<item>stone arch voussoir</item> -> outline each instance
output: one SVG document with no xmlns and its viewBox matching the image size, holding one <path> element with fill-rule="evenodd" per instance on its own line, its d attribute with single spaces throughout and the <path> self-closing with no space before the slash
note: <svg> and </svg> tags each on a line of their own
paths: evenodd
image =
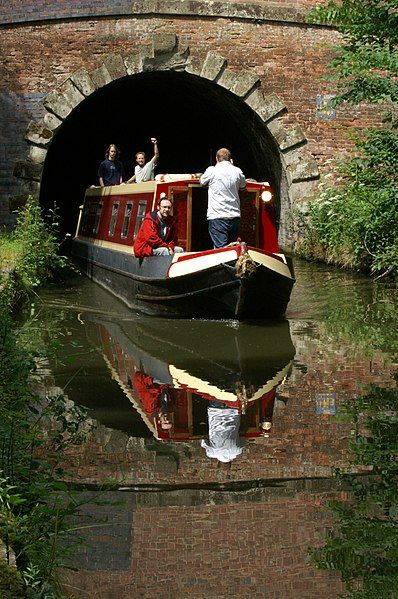
<svg viewBox="0 0 398 599">
<path fill-rule="evenodd" d="M 56 132 L 75 107 L 97 90 L 120 78 L 144 72 L 163 70 L 183 71 L 211 81 L 239 97 L 244 102 L 255 112 L 264 124 L 278 149 L 281 161 L 286 175 L 287 189 L 289 208 L 299 199 L 312 196 L 314 189 L 314 181 L 320 177 L 315 159 L 306 148 L 307 140 L 299 125 L 286 127 L 280 117 L 287 112 L 287 108 L 279 96 L 262 92 L 260 79 L 253 72 L 245 70 L 237 71 L 230 69 L 226 58 L 210 51 L 202 62 L 195 62 L 191 60 L 188 46 L 181 48 L 176 35 L 172 33 L 154 34 L 151 47 L 135 51 L 125 56 L 115 53 L 106 56 L 101 65 L 90 72 L 83 67 L 72 74 L 59 89 L 51 91 L 42 102 L 46 112 L 41 121 L 31 121 L 27 127 L 25 138 L 29 145 L 26 160 L 19 160 L 15 166 L 14 175 L 23 180 L 23 189 L 29 193 L 39 193 L 42 173 L 47 151 Z"/>
</svg>

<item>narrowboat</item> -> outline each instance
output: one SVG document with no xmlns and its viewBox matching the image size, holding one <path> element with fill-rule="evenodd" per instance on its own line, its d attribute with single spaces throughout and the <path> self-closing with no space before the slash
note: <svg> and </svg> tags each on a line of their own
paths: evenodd
<svg viewBox="0 0 398 599">
<path fill-rule="evenodd" d="M 239 424 L 239 435 L 245 437 L 265 437 L 270 433 L 275 402 L 282 401 L 283 395 L 278 390 L 288 376 L 295 351 L 290 334 L 289 323 L 285 320 L 259 326 L 240 322 L 235 328 L 225 321 L 180 320 L 136 318 L 132 320 L 112 320 L 102 316 L 88 315 L 85 323 L 90 344 L 100 349 L 111 376 L 118 384 L 155 439 L 166 441 L 184 441 L 202 439 L 208 435 L 207 410 L 233 410 Z M 161 413 L 167 413 L 172 427 L 162 427 Z"/>
<path fill-rule="evenodd" d="M 81 207 L 76 234 L 72 241 L 72 253 L 90 278 L 114 294 L 134 310 L 150 315 L 185 318 L 199 317 L 203 318 L 254 319 L 275 318 L 285 313 L 294 282 L 292 263 L 279 249 L 275 213 L 270 186 L 266 183 L 247 182 L 247 188 L 241 193 L 241 223 L 239 241 L 221 249 L 213 249 L 207 229 L 207 190 L 195 175 L 157 175 L 155 181 L 106 187 L 92 187 L 86 190 L 84 203 Z M 173 202 L 173 215 L 177 222 L 178 245 L 183 246 L 184 252 L 166 256 L 135 257 L 133 247 L 135 237 L 147 212 L 155 210 L 162 192 Z"/>
</svg>

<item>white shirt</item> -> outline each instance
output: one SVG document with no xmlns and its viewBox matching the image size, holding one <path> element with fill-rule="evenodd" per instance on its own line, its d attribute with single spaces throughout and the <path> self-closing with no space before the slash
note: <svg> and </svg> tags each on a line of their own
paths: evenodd
<svg viewBox="0 0 398 599">
<path fill-rule="evenodd" d="M 136 183 L 141 183 L 139 182 L 154 180 L 155 157 L 141 167 L 138 163 L 135 168 Z"/>
<path fill-rule="evenodd" d="M 239 437 L 239 430 L 241 415 L 237 409 L 231 408 L 212 408 L 208 407 L 209 436 L 209 440 L 202 439 L 201 446 L 205 449 L 207 457 L 215 458 L 224 463 L 230 462 L 242 453 L 245 443 L 244 439 Z"/>
<path fill-rule="evenodd" d="M 200 179 L 201 184 L 209 186 L 208 195 L 208 202 L 207 219 L 226 218 L 230 219 L 240 217 L 240 207 L 239 190 L 245 188 L 246 180 L 241 170 L 229 161 L 223 161 L 217 162 L 215 166 L 208 167 Z"/>
</svg>

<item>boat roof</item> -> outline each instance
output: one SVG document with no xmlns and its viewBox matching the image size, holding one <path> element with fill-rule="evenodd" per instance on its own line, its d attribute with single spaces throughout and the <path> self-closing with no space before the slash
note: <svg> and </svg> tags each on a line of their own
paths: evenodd
<svg viewBox="0 0 398 599">
<path fill-rule="evenodd" d="M 159 186 L 162 189 L 167 189 L 170 185 L 171 187 L 180 186 L 189 186 L 202 187 L 198 177 L 194 176 L 174 175 L 157 175 L 156 180 L 139 183 L 124 184 L 113 186 L 107 186 L 103 187 L 97 186 L 92 186 L 86 190 L 86 197 L 95 196 L 99 196 L 106 197 L 116 195 L 126 195 L 148 193 L 154 193 Z M 257 182 L 250 179 L 246 181 L 246 188 L 250 190 L 259 190 L 269 188 L 269 182 Z"/>
</svg>

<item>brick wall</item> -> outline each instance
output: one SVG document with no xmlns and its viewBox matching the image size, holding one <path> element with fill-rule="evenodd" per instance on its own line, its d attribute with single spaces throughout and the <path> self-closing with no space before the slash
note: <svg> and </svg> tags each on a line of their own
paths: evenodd
<svg viewBox="0 0 398 599">
<path fill-rule="evenodd" d="M 14 220 L 9 211 L 8 198 L 18 193 L 19 187 L 19 182 L 13 175 L 14 163 L 20 158 L 26 154 L 28 145 L 24 138 L 26 129 L 29 121 L 39 119 L 44 111 L 41 104 L 44 94 L 32 92 L 15 92 L 0 88 L 0 132 L 2 143 L 0 147 L 0 223 L 7 225 Z"/>
<path fill-rule="evenodd" d="M 77 1 L 65 0 L 42 0 L 38 2 L 34 0 L 9 0 L 6 5 L 0 7 L 0 24 L 10 24 L 23 23 L 31 21 L 48 20 L 72 18 L 84 18 L 104 16 L 127 15 L 131 14 L 134 6 L 134 11 L 148 10 L 148 5 L 152 5 L 157 12 L 164 10 L 179 10 L 175 8 L 176 1 L 150 2 L 143 0 L 81 0 Z M 293 9 L 304 9 L 319 4 L 316 0 L 277 0 L 271 4 L 275 7 L 285 7 Z M 260 6 L 268 3 L 263 1 L 247 2 L 247 0 L 224 0 L 218 3 L 219 7 L 229 5 L 236 6 L 236 12 L 242 10 L 249 5 L 255 5 Z M 200 1 L 185 3 L 185 10 L 193 10 L 195 6 L 206 5 L 206 2 Z"/>
<path fill-rule="evenodd" d="M 129 17 L 124 14 L 103 19 L 94 16 L 93 7 L 100 13 L 106 3 L 70 3 L 56 2 L 57 15 L 67 20 L 51 21 L 54 10 L 54 3 L 17 2 L 13 8 L 8 4 L 7 14 L 15 14 L 15 21 L 23 17 L 26 22 L 2 27 L 1 63 L 2 97 L 1 127 L 5 132 L 4 138 L 13 145 L 12 155 L 3 153 L 0 157 L 1 187 L 0 209 L 3 214 L 7 211 L 8 195 L 13 192 L 16 182 L 11 175 L 15 158 L 25 158 L 26 146 L 21 137 L 29 118 L 38 119 L 42 112 L 41 99 L 51 91 L 60 87 L 67 77 L 83 66 L 90 70 L 99 66 L 106 54 L 116 52 L 126 55 L 140 47 L 151 47 L 153 33 L 171 32 L 177 34 L 181 46 L 189 45 L 192 62 L 203 60 L 209 50 L 227 58 L 230 68 L 238 70 L 246 69 L 261 77 L 263 90 L 278 94 L 289 110 L 284 119 L 287 124 L 300 124 L 309 142 L 308 150 L 316 157 L 322 176 L 333 170 L 337 158 L 350 150 L 352 146 L 346 134 L 348 130 L 357 127 L 363 128 L 376 123 L 380 114 L 365 107 L 338 109 L 336 119 L 322 120 L 316 118 L 316 96 L 334 92 L 333 84 L 323 80 L 330 54 L 329 45 L 337 41 L 337 35 L 331 28 L 315 28 L 304 25 L 302 16 L 296 18 L 293 13 L 283 21 L 283 13 L 275 13 L 275 21 L 270 17 L 268 3 L 244 3 L 245 8 L 250 7 L 269 11 L 260 21 L 240 17 L 239 7 L 244 5 L 236 2 L 230 18 L 199 15 L 205 5 L 207 11 L 212 4 L 196 2 L 188 4 L 194 9 L 176 17 L 164 9 L 167 3 L 158 3 L 164 10 L 154 14 L 139 14 L 148 3 L 132 3 L 135 13 Z M 304 10 L 316 2 L 275 2 L 275 9 L 286 7 L 292 10 Z M 68 10 L 86 14 L 90 18 L 68 20 Z M 109 10 L 121 10 L 128 3 L 116 2 L 109 5 Z M 36 23 L 28 22 L 33 10 L 40 20 Z M 226 1 L 220 5 L 224 15 L 229 5 Z"/>
<path fill-rule="evenodd" d="M 186 491 L 162 496 L 136 494 L 133 508 L 130 494 L 112 496 L 119 501 L 119 511 L 128 513 L 131 520 L 130 540 L 121 547 L 117 532 L 120 527 L 120 517 L 106 521 L 107 510 L 114 512 L 115 508 L 103 507 L 101 516 L 103 526 L 88 529 L 87 541 L 73 563 L 80 571 L 69 575 L 65 572 L 64 583 L 70 584 L 80 598 L 112 599 L 116 597 L 159 597 L 171 599 L 182 597 L 210 599 L 229 597 L 279 599 L 333 599 L 344 590 L 338 574 L 319 571 L 308 561 L 308 548 L 321 545 L 326 532 L 331 525 L 331 516 L 324 506 L 327 500 L 347 497 L 342 492 L 313 489 L 299 492 L 280 488 L 258 491 L 251 494 L 227 493 L 207 494 L 200 499 Z M 114 562 L 113 554 L 129 554 L 128 562 Z M 120 533 L 125 539 L 125 526 Z M 102 551 L 102 560 L 97 558 Z"/>
<path fill-rule="evenodd" d="M 32 0 L 11 0 L 0 8 L 0 23 L 5 24 L 12 24 L 34 21 L 73 18 L 86 18 L 92 16 L 96 17 L 100 16 L 124 14 L 129 14 L 134 0 L 114 0 L 110 1 L 102 0 L 83 0 L 71 2 L 71 0 L 42 0 L 39 2 Z M 136 0 L 139 4 L 142 0 Z"/>
</svg>

